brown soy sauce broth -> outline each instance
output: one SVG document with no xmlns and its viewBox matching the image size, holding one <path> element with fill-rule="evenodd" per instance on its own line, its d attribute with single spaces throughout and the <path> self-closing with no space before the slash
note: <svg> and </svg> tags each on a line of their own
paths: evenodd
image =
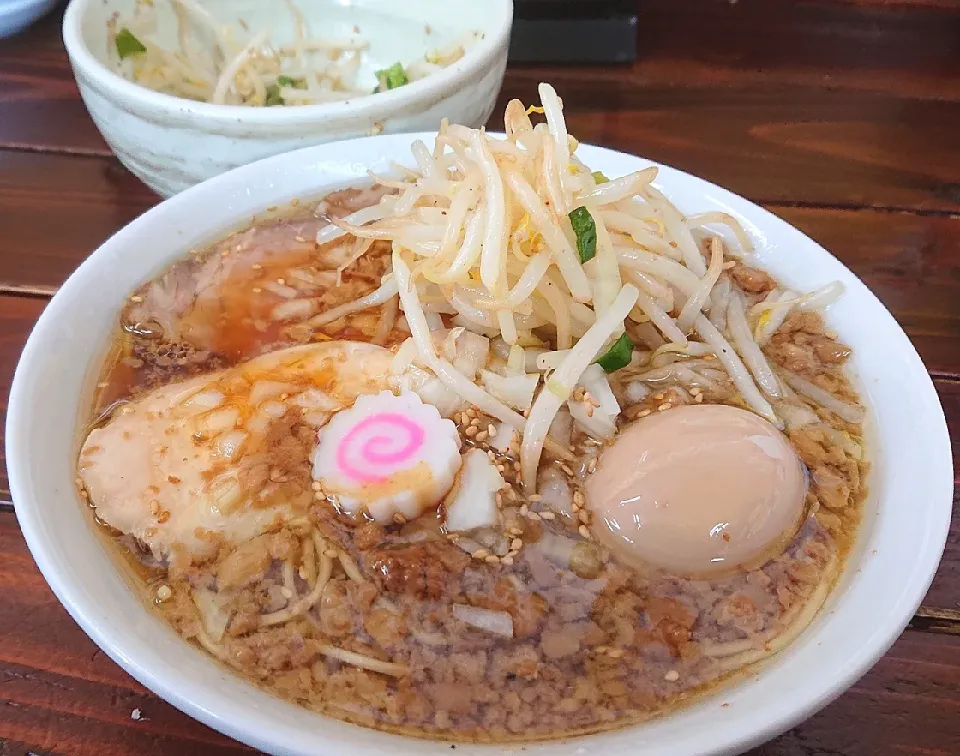
<svg viewBox="0 0 960 756">
<path fill-rule="evenodd" d="M 349 189 L 331 194 L 319 202 L 295 201 L 285 208 L 271 208 L 270 214 L 204 249 L 193 250 L 159 276 L 132 293 L 121 315 L 118 331 L 104 363 L 94 403 L 98 414 L 155 386 L 234 365 L 270 351 L 315 340 L 342 339 L 369 340 L 377 315 L 359 314 L 316 329 L 301 328 L 295 320 L 271 317 L 277 306 L 306 300 L 315 311 L 325 311 L 375 290 L 389 260 L 389 248 L 377 244 L 360 261 L 337 274 L 338 267 L 347 261 L 351 251 L 334 244 L 322 248 L 313 241 L 317 232 L 334 218 L 339 218 L 377 201 L 384 191 L 376 186 L 365 189 Z M 408 334 L 392 331 L 384 344 L 390 345 Z"/>
<path fill-rule="evenodd" d="M 774 653 L 808 621 L 836 579 L 861 519 L 867 464 L 839 447 L 836 434 L 859 441 L 863 429 L 820 411 L 825 427 L 787 432 L 811 474 L 807 518 L 786 551 L 758 569 L 709 580 L 691 580 L 654 572 L 642 573 L 622 565 L 588 536 L 589 515 L 581 508 L 559 515 L 537 498 L 526 499 L 517 481 L 516 449 L 500 452 L 467 431 L 490 420 L 475 414 L 455 417 L 466 447 L 479 445 L 495 456 L 510 487 L 502 501 L 506 536 L 466 550 L 445 535 L 436 517 L 383 527 L 371 522 L 354 522 L 318 491 L 307 516 L 274 529 L 244 553 L 225 547 L 210 561 L 173 567 L 156 561 L 139 543 L 102 525 L 143 596 L 178 632 L 245 678 L 297 704 L 355 723 L 418 736 L 494 742 L 546 739 L 601 731 L 646 719 L 695 698 Z M 382 328 L 380 308 L 316 327 L 273 316 L 277 308 L 304 299 L 299 314 L 325 311 L 375 290 L 388 262 L 388 249 L 375 248 L 336 275 L 348 252 L 317 247 L 311 240 L 326 219 L 300 206 L 188 257 L 130 296 L 101 380 L 92 419 L 98 425 L 126 401 L 158 386 L 234 365 L 274 349 L 328 339 L 372 340 Z M 787 321 L 766 350 L 773 363 L 814 369 L 826 387 L 849 400 L 857 397 L 842 371 L 841 349 L 818 317 L 806 312 Z M 564 478 L 576 497 L 599 446 L 575 432 L 571 448 L 584 465 L 576 469 L 549 459 L 542 464 Z M 478 630 L 451 610 L 457 604 L 511 615 L 513 638 Z M 668 386 L 639 403 L 623 407 L 627 422 L 689 400 Z M 323 212 L 340 216 L 372 201 L 369 194 L 347 192 L 327 198 Z M 326 564 L 330 576 L 317 602 L 307 612 L 279 621 L 293 603 L 312 593 Z M 380 338 L 387 347 L 399 344 L 408 334 L 396 325 Z M 720 391 L 699 401 L 742 404 L 738 396 Z M 267 569 L 250 572 L 250 563 L 269 553 Z M 369 661 L 370 670 L 344 660 L 344 652 Z"/>
</svg>

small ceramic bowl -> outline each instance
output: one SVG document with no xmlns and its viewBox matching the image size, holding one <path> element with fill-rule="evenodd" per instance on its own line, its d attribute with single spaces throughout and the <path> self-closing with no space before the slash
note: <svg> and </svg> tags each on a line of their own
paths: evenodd
<svg viewBox="0 0 960 756">
<path fill-rule="evenodd" d="M 359 79 L 375 87 L 374 71 L 400 61 L 409 63 L 473 30 L 484 34 L 460 61 L 421 80 L 381 94 L 319 105 L 261 108 L 200 103 L 152 91 L 116 75 L 109 65 L 107 22 L 117 12 L 121 19 L 131 15 L 136 0 L 72 0 L 63 20 L 64 41 L 84 103 L 107 143 L 125 166 L 164 198 L 230 169 L 264 157 L 315 144 L 380 133 L 398 133 L 437 128 L 442 118 L 474 127 L 482 125 L 491 113 L 504 75 L 512 18 L 512 0 L 314 0 L 297 4 L 314 31 L 332 37 L 349 37 L 358 26 L 362 37 L 370 42 L 370 52 Z M 259 0 L 206 0 L 204 4 L 219 21 L 232 22 L 242 18 L 253 28 L 273 28 L 275 40 L 292 39 L 293 21 L 284 3 Z M 175 48 L 175 26 L 161 23 L 159 39 Z M 158 3 L 158 13 L 168 9 Z"/>
<path fill-rule="evenodd" d="M 22 354 L 11 391 L 6 428 L 8 476 L 20 526 L 36 562 L 59 599 L 90 637 L 135 678 L 182 710 L 220 731 L 269 753 L 302 756 L 508 756 L 522 752 L 530 756 L 729 756 L 785 731 L 839 695 L 884 654 L 906 625 L 927 591 L 943 550 L 951 515 L 953 480 L 950 441 L 935 389 L 911 342 L 876 297 L 847 269 L 815 242 L 768 212 L 727 191 L 679 171 L 661 167 L 656 184 L 685 212 L 723 211 L 736 215 L 754 241 L 760 265 L 792 287 L 806 292 L 838 279 L 846 294 L 826 312 L 827 322 L 852 349 L 851 367 L 870 412 L 868 452 L 872 463 L 864 522 L 839 583 L 816 618 L 794 643 L 738 684 L 719 691 L 684 710 L 644 724 L 589 737 L 511 746 L 448 744 L 396 736 L 340 722 L 289 704 L 242 680 L 187 643 L 142 604 L 96 535 L 91 517 L 75 488 L 77 454 L 101 364 L 128 294 L 195 248 L 220 239 L 266 209 L 367 181 L 367 170 L 386 173 L 394 162 L 410 165 L 410 145 L 417 136 L 432 146 L 433 134 L 383 136 L 319 146 L 267 159 L 220 176 L 160 204 L 110 238 L 79 267 L 45 309 Z M 613 177 L 646 167 L 648 161 L 583 144 L 576 153 L 588 165 Z"/>
</svg>

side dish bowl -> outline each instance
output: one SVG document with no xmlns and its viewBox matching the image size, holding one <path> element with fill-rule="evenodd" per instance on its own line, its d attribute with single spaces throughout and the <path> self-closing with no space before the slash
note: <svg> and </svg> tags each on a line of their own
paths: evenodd
<svg viewBox="0 0 960 756">
<path fill-rule="evenodd" d="M 449 753 L 449 744 L 414 740 L 348 725 L 287 704 L 242 681 L 184 642 L 143 605 L 109 557 L 74 486 L 76 454 L 101 358 L 128 293 L 189 251 L 220 238 L 269 207 L 365 182 L 368 169 L 386 173 L 391 162 L 407 163 L 414 138 L 433 143 L 431 134 L 374 137 L 315 147 L 267 159 L 215 178 L 159 205 L 106 241 L 67 281 L 43 313 L 24 350 L 12 387 L 7 424 L 7 459 L 11 488 L 23 534 L 40 568 L 56 595 L 91 638 L 135 678 L 188 714 L 241 741 L 271 753 L 352 756 L 390 752 L 402 756 Z M 883 655 L 905 626 L 927 590 L 942 553 L 950 519 L 953 481 L 949 439 L 938 398 L 919 356 L 891 315 L 857 278 L 819 245 L 768 212 L 725 190 L 673 169 L 662 168 L 656 183 L 684 211 L 725 211 L 737 216 L 757 244 L 758 264 L 801 290 L 812 290 L 832 280 L 842 281 L 847 294 L 826 313 L 828 323 L 853 350 L 852 367 L 870 412 L 872 473 L 864 523 L 846 571 L 817 619 L 792 645 L 752 676 L 683 710 L 638 726 L 574 740 L 526 744 L 526 754 L 545 756 L 609 755 L 685 756 L 738 753 L 793 726 L 838 696 Z M 577 154 L 592 168 L 613 177 L 647 166 L 646 160 L 582 144 Z M 516 753 L 518 746 L 462 745 L 456 753 L 475 755 Z"/>
<path fill-rule="evenodd" d="M 84 103 L 108 144 L 124 165 L 164 198 L 213 176 L 258 159 L 312 145 L 378 133 L 397 133 L 437 128 L 442 117 L 476 128 L 486 122 L 493 108 L 504 74 L 513 13 L 512 0 L 411 0 L 402 4 L 385 0 L 318 1 L 303 4 L 302 11 L 311 25 L 332 37 L 351 36 L 358 27 L 362 37 L 371 43 L 370 68 L 386 68 L 396 61 L 409 62 L 474 30 L 484 35 L 458 62 L 421 80 L 381 94 L 315 105 L 264 108 L 207 104 L 174 97 L 139 86 L 115 73 L 109 65 L 107 22 L 115 14 L 128 18 L 136 0 L 72 0 L 63 20 L 64 41 Z M 273 28 L 278 41 L 291 37 L 294 25 L 286 5 L 245 0 L 213 0 L 204 4 L 220 20 L 234 22 L 241 18 L 255 28 Z M 161 40 L 169 44 L 176 38 L 173 25 L 167 25 Z"/>
</svg>

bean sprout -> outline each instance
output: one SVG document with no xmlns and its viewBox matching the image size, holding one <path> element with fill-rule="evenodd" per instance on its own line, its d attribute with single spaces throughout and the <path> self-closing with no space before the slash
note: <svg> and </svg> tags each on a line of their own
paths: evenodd
<svg viewBox="0 0 960 756">
<path fill-rule="evenodd" d="M 394 88 L 428 76 L 459 61 L 483 35 L 473 31 L 437 50 L 428 51 L 421 59 L 404 64 L 399 61 L 387 69 L 377 72 L 376 89 L 373 82 L 363 82 L 360 73 L 370 44 L 358 35 L 337 39 L 312 35 L 305 15 L 289 0 L 285 4 L 294 21 L 293 42 L 277 39 L 270 28 L 260 29 L 247 37 L 245 22 L 226 24 L 193 0 L 136 0 L 131 16 L 111 19 L 108 24 L 109 53 L 117 73 L 142 86 L 173 96 L 220 105 L 265 106 L 302 105 L 349 100 Z M 169 10 L 176 25 L 176 47 L 164 45 L 154 36 L 162 14 Z"/>
<path fill-rule="evenodd" d="M 762 303 L 723 272 L 734 263 L 720 235 L 707 237 L 708 262 L 692 231 L 720 225 L 733 232 L 738 258 L 753 251 L 751 240 L 735 216 L 717 210 L 685 217 L 653 183 L 659 170 L 653 166 L 610 181 L 596 177 L 576 155 L 577 143 L 567 132 L 561 101 L 548 85 L 540 85 L 545 122 L 534 126 L 521 102 L 511 101 L 505 113 L 507 140 L 492 137 L 484 131 L 444 123 L 432 149 L 418 140 L 413 146 L 413 168 L 401 168 L 389 184 L 397 193 L 320 231 L 316 241 L 327 244 L 345 234 L 393 243 L 392 269 L 376 292 L 307 321 L 315 324 L 390 301 L 395 290 L 416 351 L 417 368 L 431 371 L 445 387 L 479 410 L 517 429 L 521 436 L 521 476 L 528 491 L 535 491 L 537 466 L 544 448 L 564 458 L 572 452 L 548 438 L 550 423 L 587 366 L 624 334 L 655 353 L 633 352 L 628 364 L 631 374 L 664 368 L 679 383 L 727 388 L 727 376 L 748 407 L 779 427 L 783 425 L 766 397 L 781 398 L 783 387 L 761 348 L 793 308 L 825 307 L 843 291 L 838 283 L 804 296 L 777 291 Z M 430 330 L 448 328 L 441 314 L 454 324 L 518 349 L 535 348 L 540 356 L 511 362 L 503 368 L 540 380 L 528 418 L 524 418 L 455 367 L 455 355 L 438 355 Z M 407 349 L 400 366 L 414 359 Z"/>
</svg>

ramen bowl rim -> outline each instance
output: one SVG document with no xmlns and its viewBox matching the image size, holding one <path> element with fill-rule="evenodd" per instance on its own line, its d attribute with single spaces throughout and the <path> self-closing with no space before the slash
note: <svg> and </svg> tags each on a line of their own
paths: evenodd
<svg viewBox="0 0 960 756">
<path fill-rule="evenodd" d="M 253 207 L 261 209 L 307 195 L 296 187 L 316 179 L 314 195 L 363 180 L 363 169 L 406 158 L 414 138 L 432 139 L 433 133 L 373 137 L 310 147 L 243 166 L 198 185 L 156 206 L 112 236 L 75 271 L 47 306 L 26 343 L 12 386 L 6 428 L 10 486 L 23 535 L 46 581 L 79 625 L 109 656 L 143 684 L 187 714 L 239 740 L 272 753 L 369 756 L 389 750 L 399 756 L 448 753 L 448 745 L 364 729 L 306 711 L 268 695 L 226 671 L 179 638 L 142 605 L 120 576 L 87 567 L 108 558 L 92 527 L 81 525 L 86 514 L 63 465 L 73 469 L 77 427 L 85 413 L 78 382 L 97 364 L 93 341 L 72 355 L 70 338 L 81 339 L 90 321 L 110 322 L 134 287 L 115 284 L 118 276 L 145 282 L 189 249 L 187 235 L 204 233 L 210 242 L 237 226 Z M 953 493 L 952 458 L 945 420 L 933 384 L 910 341 L 876 297 L 836 259 L 790 225 L 740 197 L 690 175 L 663 166 L 660 184 L 671 197 L 687 196 L 738 215 L 760 244 L 763 264 L 790 266 L 800 275 L 842 280 L 848 291 L 836 308 L 857 325 L 828 321 L 864 360 L 887 353 L 888 370 L 862 371 L 858 378 L 877 421 L 876 502 L 839 587 L 814 622 L 791 646 L 749 677 L 669 716 L 598 735 L 526 744 L 529 756 L 623 755 L 641 752 L 655 756 L 702 756 L 738 753 L 788 729 L 831 701 L 859 678 L 887 651 L 911 618 L 930 585 L 946 540 Z M 647 164 L 639 158 L 584 144 L 579 154 L 588 164 L 610 175 Z M 458 745 L 460 756 L 517 753 L 516 745 Z M 44 403 L 61 401 L 72 415 L 73 425 L 44 416 Z M 886 393 L 901 388 L 909 391 L 904 408 L 893 407 Z M 186 220 L 204 212 L 206 226 L 186 229 Z M 105 602 L 122 604 L 120 616 L 106 616 Z M 909 421 L 913 430 L 899 441 L 894 437 Z M 89 337 L 105 342 L 107 331 Z"/>
</svg>

